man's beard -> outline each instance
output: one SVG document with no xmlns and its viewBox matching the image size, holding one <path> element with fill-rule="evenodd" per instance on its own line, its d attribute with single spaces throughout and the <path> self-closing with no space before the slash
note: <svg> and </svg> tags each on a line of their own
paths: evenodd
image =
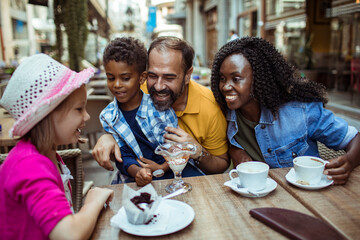
<svg viewBox="0 0 360 240">
<path fill-rule="evenodd" d="M 154 86 L 153 86 L 149 89 L 149 93 L 152 100 L 156 109 L 159 111 L 164 111 L 170 108 L 176 100 L 180 97 L 183 92 L 185 88 L 185 78 L 183 78 L 183 79 L 180 91 L 178 93 L 174 93 L 173 91 L 169 89 L 165 89 L 161 91 L 156 91 Z M 154 97 L 155 94 L 163 94 L 170 95 L 170 100 L 168 101 L 157 101 Z"/>
</svg>

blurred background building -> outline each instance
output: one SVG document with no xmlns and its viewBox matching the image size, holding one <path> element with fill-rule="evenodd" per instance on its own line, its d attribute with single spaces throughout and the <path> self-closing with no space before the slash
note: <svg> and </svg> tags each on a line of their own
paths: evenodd
<svg viewBox="0 0 360 240">
<path fill-rule="evenodd" d="M 192 44 L 196 52 L 196 58 L 195 65 L 210 68 L 215 54 L 221 46 L 229 40 L 229 31 L 234 29 L 238 36 L 255 36 L 262 37 L 273 43 L 290 62 L 300 69 L 301 73 L 316 81 L 323 83 L 330 89 L 355 92 L 360 91 L 359 83 L 360 47 L 360 0 L 355 0 L 87 0 L 88 12 L 88 38 L 86 44 L 84 57 L 87 62 L 97 67 L 101 65 L 102 52 L 108 41 L 118 36 L 130 35 L 140 39 L 148 46 L 155 37 L 169 35 L 184 38 Z M 54 0 L 0 0 L 0 58 L 1 66 L 15 66 L 24 57 L 40 52 L 51 54 L 54 49 L 56 39 L 52 5 Z M 65 52 L 64 57 L 66 62 L 66 41 L 64 41 Z"/>
<path fill-rule="evenodd" d="M 73 16 L 80 19 L 87 33 L 84 54 L 80 54 L 82 67 L 95 66 L 98 70 L 88 85 L 88 111 L 95 117 L 112 99 L 106 86 L 106 77 L 102 69 L 102 55 L 105 47 L 112 38 L 123 36 L 132 36 L 143 41 L 147 47 L 154 38 L 161 36 L 176 36 L 184 39 L 191 43 L 195 50 L 196 54 L 192 79 L 206 86 L 210 83 L 210 70 L 215 53 L 230 40 L 229 30 L 234 30 L 238 37 L 255 36 L 264 38 L 274 44 L 279 51 L 309 79 L 325 84 L 328 89 L 330 101 L 326 106 L 359 130 L 360 127 L 360 0 L 67 0 L 0 0 L 0 97 L 3 92 L 10 77 L 17 65 L 24 58 L 39 52 L 55 57 L 62 48 L 61 60 L 65 64 L 69 64 L 69 56 L 73 49 L 70 39 L 74 39 L 74 34 L 67 35 L 65 24 L 57 21 L 59 15 L 65 15 L 63 11 L 58 12 L 57 4 L 77 3 L 86 5 L 86 14 Z M 89 154 L 96 139 L 101 135 L 103 130 L 97 118 L 92 116 L 83 132 L 90 140 L 82 157 L 92 161 L 84 161 L 85 180 L 95 181 L 95 185 L 108 184 L 111 177 L 107 171 L 99 167 Z M 60 45 L 58 39 L 59 35 L 63 39 Z M 76 21 L 72 25 L 78 26 Z"/>
</svg>

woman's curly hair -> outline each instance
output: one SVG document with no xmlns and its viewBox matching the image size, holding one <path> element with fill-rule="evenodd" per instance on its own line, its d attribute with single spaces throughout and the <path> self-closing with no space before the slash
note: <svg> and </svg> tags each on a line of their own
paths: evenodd
<svg viewBox="0 0 360 240">
<path fill-rule="evenodd" d="M 227 43 L 216 53 L 212 68 L 211 83 L 211 89 L 217 102 L 219 103 L 222 110 L 226 112 L 227 107 L 224 96 L 221 93 L 219 88 L 220 74 L 220 68 L 225 58 L 233 54 L 241 54 L 247 59 L 251 66 L 253 75 L 252 91 L 251 94 L 262 105 L 269 109 L 276 118 L 279 108 L 283 104 L 291 101 L 310 102 L 314 101 L 327 103 L 326 89 L 323 85 L 299 76 L 294 67 L 287 63 L 283 56 L 280 54 L 272 44 L 261 38 L 253 37 L 245 37 L 243 38 L 234 40 Z"/>
<path fill-rule="evenodd" d="M 143 43 L 139 40 L 132 37 L 120 37 L 122 38 L 117 38 L 113 40 L 109 43 L 105 49 L 103 56 L 103 65 L 105 66 L 109 61 L 113 60 L 117 62 L 125 62 L 129 65 L 136 65 L 137 70 L 139 74 L 140 74 L 146 70 L 147 56 L 147 51 Z"/>
</svg>

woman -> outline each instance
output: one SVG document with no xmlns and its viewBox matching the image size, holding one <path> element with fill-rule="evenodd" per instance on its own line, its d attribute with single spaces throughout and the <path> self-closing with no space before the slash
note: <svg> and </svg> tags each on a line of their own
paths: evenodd
<svg viewBox="0 0 360 240">
<path fill-rule="evenodd" d="M 228 124 L 227 134 L 231 145 L 229 152 L 235 166 L 241 162 L 254 160 L 267 162 L 271 168 L 282 167 L 291 167 L 293 158 L 302 155 L 319 156 L 317 145 L 317 140 L 334 149 L 344 149 L 348 152 L 342 156 L 332 160 L 327 164 L 324 173 L 337 184 L 345 184 L 352 170 L 359 164 L 360 150 L 360 138 L 356 129 L 323 107 L 327 101 L 325 87 L 307 79 L 302 78 L 296 73 L 294 68 L 288 64 L 280 53 L 270 43 L 260 38 L 246 37 L 229 42 L 223 46 L 215 56 L 212 72 L 211 83 L 211 88 L 217 101 L 227 116 Z"/>
</svg>

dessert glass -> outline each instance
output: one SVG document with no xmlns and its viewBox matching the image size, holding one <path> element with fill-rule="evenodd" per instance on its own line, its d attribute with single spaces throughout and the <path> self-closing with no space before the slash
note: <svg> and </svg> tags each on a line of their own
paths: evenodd
<svg viewBox="0 0 360 240">
<path fill-rule="evenodd" d="M 182 171 L 185 167 L 189 159 L 190 155 L 195 154 L 196 152 L 196 145 L 188 142 L 180 143 L 173 142 L 169 142 L 158 146 L 155 150 L 155 153 L 163 156 L 168 163 L 174 174 L 174 178 L 173 182 L 165 187 L 165 189 L 169 194 L 177 190 L 182 188 L 189 191 L 193 188 L 189 183 L 185 183 L 182 179 Z"/>
</svg>

